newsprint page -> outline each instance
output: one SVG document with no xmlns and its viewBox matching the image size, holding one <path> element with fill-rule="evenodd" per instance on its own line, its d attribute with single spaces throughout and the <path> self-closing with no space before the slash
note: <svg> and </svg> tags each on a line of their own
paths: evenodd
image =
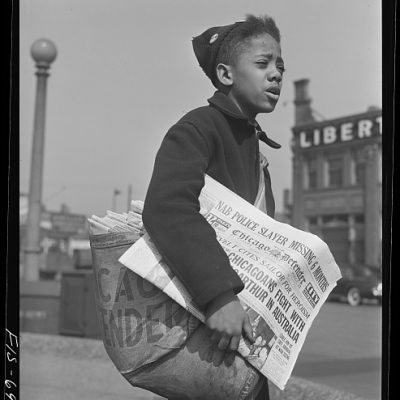
<svg viewBox="0 0 400 400">
<path fill-rule="evenodd" d="M 252 323 L 255 341 L 253 345 L 242 339 L 238 352 L 280 389 L 283 390 L 290 376 L 311 324 L 336 283 L 341 277 L 340 271 L 327 245 L 315 235 L 297 229 L 287 224 L 277 222 L 211 178 L 206 175 L 205 185 L 199 198 L 201 208 L 200 212 L 215 230 L 219 242 L 229 257 L 232 267 L 243 281 L 245 288 L 238 296 Z M 119 260 L 124 265 L 159 288 L 203 322 L 205 318 L 204 314 L 194 302 L 185 288 L 164 262 L 148 234 L 144 234 Z"/>
</svg>

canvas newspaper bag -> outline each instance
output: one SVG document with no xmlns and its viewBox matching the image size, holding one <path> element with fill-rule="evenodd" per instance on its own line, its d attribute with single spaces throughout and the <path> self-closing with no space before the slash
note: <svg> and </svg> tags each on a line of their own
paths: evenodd
<svg viewBox="0 0 400 400">
<path fill-rule="evenodd" d="M 265 214 L 265 203 L 262 195 L 257 197 L 261 211 L 206 175 L 204 187 L 199 198 L 201 208 L 200 212 L 215 229 L 219 241 L 231 261 L 232 266 L 245 284 L 245 289 L 237 296 L 251 319 L 255 340 L 254 345 L 242 340 L 238 351 L 241 355 L 279 388 L 283 390 L 289 378 L 308 331 L 319 310 L 340 277 L 340 272 L 327 245 L 316 236 L 276 221 Z M 98 313 L 106 351 L 121 373 L 137 370 L 182 346 L 204 316 L 181 283 L 164 262 L 143 226 L 141 220 L 142 202 L 132 201 L 130 213 L 118 214 L 110 212 L 103 218 L 93 216 L 89 220 Z M 260 192 L 264 189 L 263 174 L 260 174 Z M 138 342 L 145 344 L 138 353 Z"/>
</svg>

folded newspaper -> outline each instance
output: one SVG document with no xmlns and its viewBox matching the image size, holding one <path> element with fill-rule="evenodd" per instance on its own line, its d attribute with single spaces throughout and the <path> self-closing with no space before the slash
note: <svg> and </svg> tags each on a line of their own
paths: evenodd
<svg viewBox="0 0 400 400">
<path fill-rule="evenodd" d="M 255 343 L 251 344 L 242 338 L 238 352 L 280 389 L 283 390 L 290 376 L 309 329 L 321 307 L 341 276 L 340 271 L 327 245 L 317 236 L 276 221 L 256 208 L 210 177 L 206 175 L 204 187 L 199 198 L 201 208 L 200 212 L 215 230 L 219 243 L 228 255 L 231 265 L 243 281 L 245 288 L 238 296 L 252 323 Z M 138 239 L 119 259 L 122 264 L 159 288 L 183 307 L 204 322 L 205 316 L 201 309 L 196 305 L 186 289 L 162 259 L 154 244 L 142 225 L 140 216 L 143 202 L 132 200 L 130 213 L 119 214 L 108 212 L 105 218 L 93 216 L 89 221 L 92 232 L 117 232 L 129 229 L 138 232 Z"/>
</svg>

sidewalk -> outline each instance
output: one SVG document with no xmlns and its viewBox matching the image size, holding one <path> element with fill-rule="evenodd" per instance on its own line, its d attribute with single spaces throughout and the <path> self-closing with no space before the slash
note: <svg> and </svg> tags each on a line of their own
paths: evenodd
<svg viewBox="0 0 400 400">
<path fill-rule="evenodd" d="M 74 400 L 78 399 L 91 400 L 163 400 L 163 398 L 152 393 L 129 385 L 119 374 L 105 352 L 101 340 L 96 340 L 50 335 L 37 334 L 21 332 L 20 337 L 20 400 Z M 321 385 L 315 384 L 309 381 L 292 377 L 284 392 L 271 385 L 271 400 L 295 400 L 299 399 L 318 400 L 365 400 L 355 395 L 346 393 Z"/>
</svg>

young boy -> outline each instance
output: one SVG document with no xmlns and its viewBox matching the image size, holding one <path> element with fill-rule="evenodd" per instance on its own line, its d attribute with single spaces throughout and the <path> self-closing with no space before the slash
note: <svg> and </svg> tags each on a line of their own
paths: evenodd
<svg viewBox="0 0 400 400">
<path fill-rule="evenodd" d="M 274 217 L 274 203 L 266 160 L 260 169 L 259 139 L 273 148 L 281 147 L 262 132 L 255 118 L 260 113 L 269 113 L 274 110 L 280 95 L 284 66 L 280 45 L 280 33 L 272 18 L 248 15 L 245 21 L 226 26 L 211 28 L 193 39 L 193 46 L 198 62 L 217 90 L 208 101 L 209 105 L 190 111 L 169 130 L 162 143 L 156 158 L 153 173 L 146 197 L 143 213 L 143 223 L 163 258 L 189 291 L 195 302 L 206 311 L 206 324 L 198 327 L 192 335 L 200 338 L 198 348 L 193 348 L 193 376 L 193 381 L 201 381 L 208 393 L 189 398 L 222 399 L 239 398 L 254 399 L 264 380 L 264 385 L 257 399 L 268 399 L 267 381 L 236 353 L 241 335 L 254 343 L 250 321 L 235 295 L 245 288 L 243 283 L 231 266 L 226 254 L 216 239 L 215 231 L 199 213 L 200 208 L 198 198 L 207 174 L 249 202 L 254 204 L 258 193 L 262 188 L 263 195 L 258 204 L 270 216 Z M 228 393 L 234 380 L 229 374 L 236 369 L 248 369 L 236 394 Z M 196 349 L 207 346 L 208 355 L 202 357 L 200 350 L 196 360 Z M 213 393 L 213 378 L 222 388 L 222 393 Z M 204 367 L 195 367 L 197 362 L 209 363 L 214 370 Z M 260 173 L 264 185 L 260 188 Z"/>
</svg>

